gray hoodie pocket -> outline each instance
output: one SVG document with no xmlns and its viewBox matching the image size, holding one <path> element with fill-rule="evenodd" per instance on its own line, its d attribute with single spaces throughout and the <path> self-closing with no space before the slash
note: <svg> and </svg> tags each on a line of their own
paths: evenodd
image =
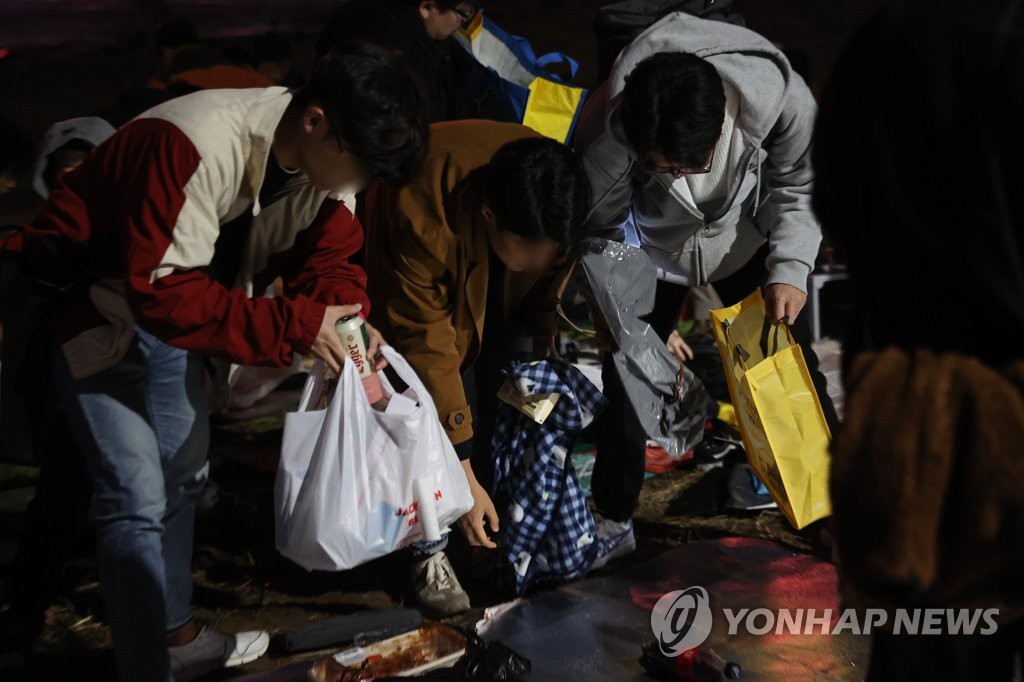
<svg viewBox="0 0 1024 682">
<path fill-rule="evenodd" d="M 715 283 L 733 274 L 749 263 L 752 258 L 767 240 L 747 216 L 742 215 L 733 229 L 711 230 L 708 235 L 701 238 L 700 243 L 702 270 L 707 282 Z"/>
</svg>

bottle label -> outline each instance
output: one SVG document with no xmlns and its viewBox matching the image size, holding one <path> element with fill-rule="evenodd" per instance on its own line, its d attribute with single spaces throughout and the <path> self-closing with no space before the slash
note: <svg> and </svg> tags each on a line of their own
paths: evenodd
<svg viewBox="0 0 1024 682">
<path fill-rule="evenodd" d="M 367 357 L 367 353 L 369 342 L 368 334 L 361 318 L 356 316 L 341 320 L 336 325 L 336 332 L 345 348 L 346 353 L 356 368 L 360 376 L 365 379 L 374 373 L 372 364 Z"/>
</svg>

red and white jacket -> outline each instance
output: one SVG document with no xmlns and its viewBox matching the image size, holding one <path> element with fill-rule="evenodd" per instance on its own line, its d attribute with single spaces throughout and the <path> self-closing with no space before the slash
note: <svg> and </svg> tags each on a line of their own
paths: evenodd
<svg viewBox="0 0 1024 682">
<path fill-rule="evenodd" d="M 129 123 L 93 152 L 84 164 L 64 178 L 34 221 L 24 228 L 13 247 L 39 259 L 57 249 L 68 266 L 80 269 L 90 283 L 87 304 L 70 306 L 61 328 L 64 350 L 75 377 L 86 376 L 116 364 L 130 345 L 136 323 L 168 344 L 243 365 L 290 365 L 294 354 L 307 352 L 318 333 L 327 305 L 362 303 L 368 311 L 365 272 L 347 259 L 362 246 L 362 228 L 340 197 L 315 189 L 300 172 L 285 185 L 284 196 L 263 210 L 258 201 L 275 130 L 293 96 L 285 88 L 201 91 L 158 106 Z M 210 278 L 202 269 L 211 263 L 221 226 L 249 209 L 254 216 L 235 287 L 228 289 Z M 284 281 L 284 297 L 263 296 L 278 276 Z"/>
</svg>

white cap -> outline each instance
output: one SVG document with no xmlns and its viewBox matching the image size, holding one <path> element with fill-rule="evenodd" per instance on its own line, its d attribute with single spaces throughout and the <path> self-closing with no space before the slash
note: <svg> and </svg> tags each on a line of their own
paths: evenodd
<svg viewBox="0 0 1024 682">
<path fill-rule="evenodd" d="M 33 189 L 45 199 L 51 191 L 44 179 L 44 175 L 50 154 L 76 139 L 89 144 L 94 148 L 113 135 L 116 130 L 105 120 L 98 117 L 78 117 L 56 123 L 49 128 L 45 134 L 38 154 L 35 161 L 33 176 Z"/>
</svg>

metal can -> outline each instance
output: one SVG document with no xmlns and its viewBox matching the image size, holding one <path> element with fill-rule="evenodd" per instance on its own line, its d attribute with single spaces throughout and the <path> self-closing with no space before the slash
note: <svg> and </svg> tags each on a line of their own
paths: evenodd
<svg viewBox="0 0 1024 682">
<path fill-rule="evenodd" d="M 374 367 L 373 359 L 368 357 L 369 337 L 364 321 L 358 314 L 343 318 L 336 323 L 335 329 L 348 357 L 352 361 L 362 380 L 369 401 L 372 405 L 384 398 L 383 389 Z"/>
</svg>

